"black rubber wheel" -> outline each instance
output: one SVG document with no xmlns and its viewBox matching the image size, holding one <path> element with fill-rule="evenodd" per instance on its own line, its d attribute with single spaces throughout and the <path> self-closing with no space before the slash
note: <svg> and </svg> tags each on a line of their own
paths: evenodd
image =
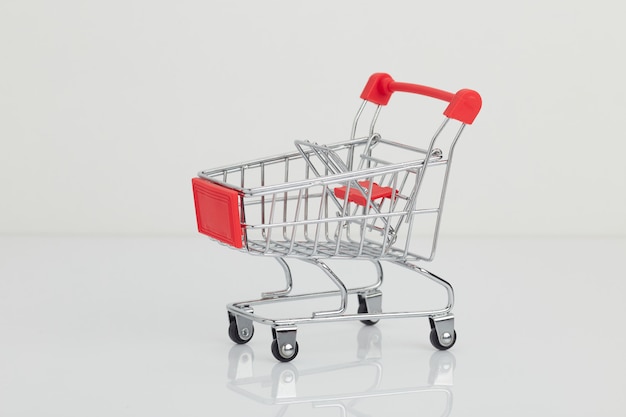
<svg viewBox="0 0 626 417">
<path fill-rule="evenodd" d="M 271 351 L 274 357 L 278 360 L 282 362 L 289 362 L 295 358 L 298 354 L 299 350 L 299 348 L 298 341 L 297 343 L 296 341 L 294 354 L 290 357 L 285 357 L 280 353 L 280 349 L 279 349 L 277 340 L 275 339 L 274 339 L 271 345 Z"/>
<path fill-rule="evenodd" d="M 439 350 L 446 350 L 451 348 L 456 343 L 457 337 L 456 330 L 454 330 L 453 336 L 453 340 L 451 344 L 447 346 L 444 346 L 440 343 L 435 329 L 433 328 L 430 333 L 430 340 L 432 345 Z"/>
<path fill-rule="evenodd" d="M 230 339 L 234 342 L 238 344 L 244 344 L 248 342 L 252 339 L 252 337 L 254 334 L 254 329 L 252 326 L 251 329 L 252 331 L 250 337 L 246 339 L 242 339 L 239 334 L 236 321 L 233 317 L 230 321 L 228 332 Z"/>
<path fill-rule="evenodd" d="M 368 313 L 366 304 L 365 299 L 363 296 L 359 295 L 358 297 L 359 305 L 358 310 L 358 314 L 366 314 Z M 380 320 L 359 320 L 364 324 L 370 326 L 375 325 Z"/>
</svg>

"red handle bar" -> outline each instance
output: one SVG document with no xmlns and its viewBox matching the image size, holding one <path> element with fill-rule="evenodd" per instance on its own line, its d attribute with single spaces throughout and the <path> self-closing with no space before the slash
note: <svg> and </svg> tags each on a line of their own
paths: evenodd
<svg viewBox="0 0 626 417">
<path fill-rule="evenodd" d="M 430 87 L 414 84 L 398 82 L 394 81 L 390 75 L 385 73 L 374 73 L 369 79 L 360 97 L 363 99 L 379 105 L 386 105 L 394 92 L 404 92 L 417 94 L 426 96 L 449 102 L 448 106 L 444 112 L 445 116 L 455 119 L 467 124 L 472 124 L 481 109 L 482 104 L 482 100 L 479 94 L 475 91 L 467 89 L 459 90 L 456 94 Z"/>
</svg>

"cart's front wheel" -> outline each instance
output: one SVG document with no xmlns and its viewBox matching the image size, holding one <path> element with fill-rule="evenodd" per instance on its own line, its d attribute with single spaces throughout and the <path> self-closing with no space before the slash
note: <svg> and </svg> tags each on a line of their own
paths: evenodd
<svg viewBox="0 0 626 417">
<path fill-rule="evenodd" d="M 286 343 L 279 347 L 278 340 L 274 339 L 271 345 L 271 351 L 274 357 L 278 360 L 282 362 L 288 362 L 294 359 L 297 355 L 299 350 L 299 346 L 297 342 L 293 345 Z"/>
<path fill-rule="evenodd" d="M 430 340 L 432 345 L 436 348 L 440 350 L 446 350 L 450 348 L 455 344 L 457 337 L 456 330 L 454 330 L 452 334 L 444 334 L 444 338 L 448 337 L 451 341 L 444 345 L 440 342 L 437 333 L 435 329 L 433 328 L 430 333 Z"/>
<path fill-rule="evenodd" d="M 254 333 L 254 328 L 251 321 L 244 326 L 240 329 L 238 325 L 237 320 L 235 316 L 229 313 L 229 325 L 228 332 L 230 339 L 234 342 L 238 344 L 244 344 L 250 341 Z"/>
</svg>

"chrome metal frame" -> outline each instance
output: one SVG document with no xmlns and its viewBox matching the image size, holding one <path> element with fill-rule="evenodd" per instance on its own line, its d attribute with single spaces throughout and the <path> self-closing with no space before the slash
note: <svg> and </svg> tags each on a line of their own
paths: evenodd
<svg viewBox="0 0 626 417">
<path fill-rule="evenodd" d="M 286 285 L 284 289 L 262 293 L 261 298 L 227 304 L 228 313 L 235 317 L 272 326 L 274 337 L 294 331 L 288 342 L 295 342 L 295 326 L 310 323 L 399 318 L 428 317 L 442 347 L 454 344 L 452 310 L 454 303 L 454 292 L 450 283 L 414 263 L 432 261 L 435 254 L 451 164 L 455 147 L 465 127 L 461 122 L 446 151 L 435 147 L 450 119 L 445 118 L 424 149 L 386 139 L 374 131 L 381 106 L 376 108 L 367 137 L 354 138 L 367 101 L 363 101 L 355 117 L 350 140 L 329 145 L 321 145 L 307 141 L 295 141 L 296 152 L 203 171 L 198 176 L 237 191 L 240 197 L 240 216 L 244 233 L 244 251 L 250 254 L 275 257 L 284 271 Z M 429 279 L 446 289 L 447 305 L 434 310 L 418 311 L 381 311 L 378 307 L 365 313 L 347 313 L 348 297 L 354 293 L 364 298 L 375 293 L 378 297 L 384 276 L 381 261 L 400 266 Z M 339 297 L 339 306 L 333 310 L 313 312 L 310 316 L 280 319 L 261 316 L 253 308 L 265 304 L 306 299 L 318 297 Z M 338 288 L 334 291 L 292 294 L 293 278 L 285 258 L 294 258 L 319 267 Z M 376 267 L 377 277 L 375 284 L 349 289 L 323 260 L 332 259 L 371 260 Z M 427 172 L 436 167 L 444 167 L 437 207 L 419 207 L 418 200 Z M 418 216 L 436 215 L 429 252 L 416 252 L 411 246 L 411 237 Z M 373 184 L 389 187 L 392 194 L 375 202 L 372 198 Z M 398 161 L 390 161 L 379 155 L 379 148 L 400 157 Z M 349 199 L 354 193 L 366 202 L 360 205 Z M 338 198 L 335 189 L 345 187 L 344 198 Z M 401 237 L 399 232 L 403 229 L 407 232 Z"/>
</svg>

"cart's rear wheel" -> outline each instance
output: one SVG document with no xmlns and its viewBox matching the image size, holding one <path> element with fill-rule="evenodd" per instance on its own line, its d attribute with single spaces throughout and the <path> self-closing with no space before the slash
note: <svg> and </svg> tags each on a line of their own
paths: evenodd
<svg viewBox="0 0 626 417">
<path fill-rule="evenodd" d="M 369 312 L 367 306 L 365 297 L 359 295 L 358 298 L 359 305 L 358 310 L 357 309 L 358 314 L 366 314 Z M 375 325 L 380 320 L 360 320 L 363 324 L 368 325 L 368 326 Z"/>
<path fill-rule="evenodd" d="M 295 342 L 295 345 L 287 344 L 279 347 L 278 342 L 275 338 L 271 345 L 271 351 L 274 357 L 278 360 L 282 362 L 288 362 L 294 359 L 297 355 L 299 350 L 299 346 L 297 342 Z"/>
<path fill-rule="evenodd" d="M 244 344 L 250 341 L 254 333 L 254 327 L 251 325 L 243 329 L 243 334 L 241 334 L 237 325 L 237 321 L 234 315 L 229 314 L 229 319 L 230 323 L 229 325 L 228 332 L 230 339 L 234 342 L 238 344 Z"/>
<path fill-rule="evenodd" d="M 436 330 L 433 328 L 430 333 L 430 340 L 432 345 L 436 348 L 440 350 L 446 350 L 452 347 L 455 343 L 457 339 L 457 337 L 456 330 L 454 330 L 452 336 L 451 334 L 452 342 L 446 345 L 441 344 L 438 337 Z"/>
</svg>

